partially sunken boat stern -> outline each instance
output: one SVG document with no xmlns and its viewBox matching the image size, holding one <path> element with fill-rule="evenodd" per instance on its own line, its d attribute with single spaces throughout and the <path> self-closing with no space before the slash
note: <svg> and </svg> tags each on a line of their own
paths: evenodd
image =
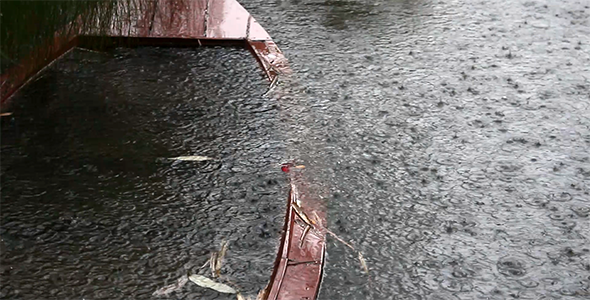
<svg viewBox="0 0 590 300">
<path fill-rule="evenodd" d="M 221 45 L 242 46 L 250 50 L 257 60 L 271 84 L 276 83 L 278 76 L 290 73 L 288 62 L 281 51 L 261 25 L 235 0 L 136 0 L 138 8 L 119 15 L 126 18 L 114 20 L 110 29 L 106 33 L 97 30 L 79 31 L 64 30 L 56 32 L 54 37 L 15 66 L 7 70 L 0 78 L 1 89 L 0 110 L 5 111 L 8 105 L 8 99 L 44 68 L 74 47 L 95 48 L 101 49 L 119 46 L 135 47 L 141 46 L 196 47 L 202 46 Z M 300 172 L 294 172 L 291 164 L 283 165 L 283 169 L 289 177 L 291 189 L 287 201 L 287 211 L 283 233 L 270 282 L 264 292 L 264 299 L 277 300 L 316 299 L 321 282 L 326 244 L 325 219 L 325 209 L 321 208 L 316 199 L 305 193 L 305 185 Z"/>
</svg>

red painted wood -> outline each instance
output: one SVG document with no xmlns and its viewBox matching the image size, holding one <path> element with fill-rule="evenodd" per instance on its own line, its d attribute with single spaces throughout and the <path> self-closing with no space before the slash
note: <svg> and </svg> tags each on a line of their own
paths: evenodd
<svg viewBox="0 0 590 300">
<path fill-rule="evenodd" d="M 290 189 L 285 227 L 273 273 L 268 289 L 268 300 L 287 300 L 316 299 L 320 287 L 323 271 L 324 257 L 326 245 L 326 234 L 325 230 L 326 218 L 325 209 L 319 200 L 309 193 L 303 171 L 293 168 L 293 164 L 285 164 L 282 169 L 289 174 L 290 182 Z M 299 206 L 305 217 L 311 220 L 315 226 L 304 235 L 305 228 L 308 226 L 296 210 L 294 206 Z"/>
<path fill-rule="evenodd" d="M 206 37 L 229 38 L 240 38 L 254 40 L 269 40 L 271 39 L 269 35 L 237 1 L 219 1 L 209 0 Z"/>
<path fill-rule="evenodd" d="M 45 67 L 59 57 L 65 53 L 77 44 L 77 40 L 74 35 L 68 36 L 57 34 L 54 38 L 48 41 L 45 46 L 40 48 L 27 58 L 23 60 L 17 65 L 11 68 L 5 73 L 0 76 L 0 111 L 4 111 L 7 104 L 7 100 L 23 86 L 28 80 L 34 76 Z"/>
<path fill-rule="evenodd" d="M 103 36 L 115 36 L 138 37 L 142 37 L 149 36 L 151 31 L 157 4 L 161 1 L 166 1 L 164 0 L 136 0 L 132 1 L 124 0 L 119 0 L 114 13 L 115 15 L 110 22 L 109 26 L 105 26 L 107 30 L 96 28 L 90 28 L 84 31 L 79 32 L 78 35 Z M 100 20 L 95 20 L 96 24 L 100 24 Z"/>
<path fill-rule="evenodd" d="M 287 75 L 291 73 L 287 60 L 280 49 L 276 45 L 272 40 L 256 41 L 248 40 L 248 44 L 249 48 L 259 62 L 261 66 L 265 72 L 269 80 L 272 82 L 275 77 L 280 74 L 284 74 Z"/>
<path fill-rule="evenodd" d="M 172 37 L 195 38 L 205 38 L 206 17 L 207 0 L 158 0 L 157 6 L 153 20 L 151 32 L 144 36 L 157 37 Z"/>
<path fill-rule="evenodd" d="M 110 31 L 105 35 L 113 37 L 142 38 L 140 45 L 147 45 L 151 43 L 144 38 L 165 38 L 169 40 L 150 42 L 156 45 L 174 46 L 168 38 L 179 38 L 195 40 L 198 45 L 228 44 L 224 40 L 240 40 L 249 41 L 246 45 L 256 57 L 271 82 L 279 74 L 287 74 L 289 70 L 287 60 L 268 34 L 248 12 L 235 0 L 141 0 L 132 2 L 140 9 L 128 13 L 122 7 L 120 15 L 128 18 L 114 20 Z M 18 90 L 26 81 L 40 70 L 71 48 L 76 46 L 75 35 L 84 36 L 105 36 L 100 32 L 91 31 L 79 32 L 67 38 L 57 32 L 55 40 L 42 47 L 19 65 L 0 76 L 1 91 L 0 98 L 0 109 L 5 106 L 6 100 Z M 189 42 L 175 41 L 179 44 L 192 44 Z M 35 59 L 42 56 L 43 60 Z M 44 53 L 49 53 L 49 55 L 39 55 Z M 135 42 L 129 39 L 130 44 Z"/>
</svg>

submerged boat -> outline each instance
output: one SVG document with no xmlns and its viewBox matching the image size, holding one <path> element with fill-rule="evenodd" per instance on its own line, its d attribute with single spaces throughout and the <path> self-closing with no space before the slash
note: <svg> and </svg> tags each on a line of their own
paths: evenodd
<svg viewBox="0 0 590 300">
<path fill-rule="evenodd" d="M 271 85 L 277 82 L 278 77 L 289 73 L 288 63 L 283 54 L 262 26 L 235 0 L 162 0 L 156 1 L 138 0 L 138 9 L 134 10 L 113 22 L 106 32 L 74 26 L 77 30 L 59 30 L 41 47 L 4 72 L 0 77 L 0 111 L 4 114 L 10 106 L 9 101 L 14 94 L 48 65 L 75 47 L 104 50 L 113 47 L 163 46 L 168 47 L 194 47 L 218 45 L 241 46 L 249 50 L 255 57 Z M 316 299 L 321 283 L 326 243 L 325 212 L 317 199 L 307 193 L 302 171 L 292 164 L 286 164 L 281 168 L 289 176 L 291 189 L 287 198 L 287 210 L 283 233 L 279 246 L 275 266 L 268 285 L 262 294 L 264 299 L 277 300 Z"/>
</svg>

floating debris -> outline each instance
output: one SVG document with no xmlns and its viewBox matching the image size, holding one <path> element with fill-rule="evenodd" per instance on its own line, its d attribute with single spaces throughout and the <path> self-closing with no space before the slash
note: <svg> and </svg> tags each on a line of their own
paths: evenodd
<svg viewBox="0 0 590 300">
<path fill-rule="evenodd" d="M 304 230 L 300 238 L 300 242 L 299 247 L 302 248 L 303 248 L 303 246 L 305 239 L 307 235 L 307 234 L 311 228 L 311 226 L 307 225 L 306 225 Z"/>
<path fill-rule="evenodd" d="M 1 113 L 0 116 L 1 117 L 11 116 L 13 113 L 11 112 L 7 112 L 5 113 Z"/>
<path fill-rule="evenodd" d="M 237 292 L 235 289 L 227 285 L 220 283 L 214 281 L 204 276 L 200 275 L 190 275 L 188 278 L 189 280 L 202 287 L 212 289 L 219 292 L 223 293 L 236 294 Z"/>
<path fill-rule="evenodd" d="M 328 234 L 329 234 L 337 240 L 352 250 L 358 253 L 358 257 L 361 267 L 365 272 L 368 276 L 369 274 L 369 270 L 365 259 L 361 252 L 356 250 L 351 244 L 345 241 L 339 237 L 334 233 L 328 229 L 324 228 Z"/>
<path fill-rule="evenodd" d="M 356 251 L 356 249 L 350 244 L 345 241 L 339 237 L 334 233 L 326 228 L 325 227 L 326 232 L 330 234 L 332 236 L 337 240 L 345 245 L 354 251 Z"/>
<path fill-rule="evenodd" d="M 82 47 L 76 47 L 75 49 L 82 51 L 93 53 L 102 54 L 106 54 L 105 52 L 97 51 Z"/>
<path fill-rule="evenodd" d="M 264 97 L 271 93 L 274 89 L 278 83 L 279 77 L 278 73 L 277 75 L 275 75 L 275 76 L 271 82 L 269 89 L 262 95 Z"/>
<path fill-rule="evenodd" d="M 271 283 L 269 282 L 264 289 L 260 290 L 256 298 L 256 300 L 264 300 L 268 299 L 269 294 L 270 290 L 270 285 Z"/>
<path fill-rule="evenodd" d="M 166 296 L 171 293 L 175 291 L 179 290 L 187 283 L 189 279 L 187 275 L 183 275 L 185 276 L 180 277 L 175 284 L 171 284 L 163 287 L 155 291 L 152 295 L 157 296 Z"/>
<path fill-rule="evenodd" d="M 313 224 L 305 213 L 300 205 L 300 201 L 297 199 L 296 199 L 292 202 L 292 206 L 297 215 L 301 218 L 302 222 L 303 221 L 309 226 L 313 228 L 314 228 Z"/>
<path fill-rule="evenodd" d="M 282 164 L 281 167 L 282 172 L 286 172 L 285 173 L 289 172 L 290 168 L 290 165 L 288 164 Z"/>
<path fill-rule="evenodd" d="M 366 274 L 369 274 L 368 265 L 367 267 L 366 261 L 363 256 L 361 252 L 358 252 L 358 258 L 360 262 L 362 267 Z"/>
<path fill-rule="evenodd" d="M 212 289 L 222 293 L 236 294 L 238 292 L 232 287 L 225 284 L 216 282 L 213 280 L 201 275 L 191 275 L 189 276 L 185 275 L 177 280 L 177 283 L 165 286 L 159 289 L 152 294 L 155 296 L 165 296 L 173 292 L 182 288 L 189 280 L 202 287 Z M 221 267 L 227 250 L 228 244 L 224 239 L 221 243 L 220 250 L 212 252 L 210 258 L 198 269 L 202 269 L 208 265 L 210 266 L 211 271 L 213 278 L 220 278 Z M 238 300 L 245 299 L 242 295 L 238 295 Z M 228 281 L 230 283 L 235 286 L 237 285 Z"/>
<path fill-rule="evenodd" d="M 321 221 L 321 219 L 315 210 L 313 211 L 312 212 L 314 216 L 314 219 L 310 220 L 314 223 L 312 224 L 317 224 L 321 227 L 324 227 Z"/>
<path fill-rule="evenodd" d="M 210 265 L 211 261 L 211 259 L 209 259 L 198 269 L 202 269 L 208 265 Z"/>
<path fill-rule="evenodd" d="M 204 156 L 181 156 L 177 157 L 169 158 L 170 160 L 187 161 L 206 161 L 215 159 L 210 157 Z"/>
<path fill-rule="evenodd" d="M 300 170 L 302 170 L 306 168 L 306 166 L 304 165 L 296 165 L 292 162 L 286 162 L 288 163 L 283 163 L 280 165 L 283 172 L 288 172 L 293 168 Z"/>
<path fill-rule="evenodd" d="M 223 240 L 221 244 L 221 248 L 220 251 L 216 252 L 212 252 L 210 258 L 209 263 L 213 277 L 218 278 L 220 275 L 221 268 L 223 261 L 227 248 L 227 241 Z"/>
</svg>

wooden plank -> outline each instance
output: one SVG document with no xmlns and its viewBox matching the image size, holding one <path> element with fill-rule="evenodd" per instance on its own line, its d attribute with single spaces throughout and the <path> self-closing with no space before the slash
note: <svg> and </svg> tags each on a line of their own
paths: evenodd
<svg viewBox="0 0 590 300">
<path fill-rule="evenodd" d="M 272 40 L 270 36 L 262 26 L 252 17 L 250 17 L 248 26 L 249 28 L 248 32 L 247 37 L 248 40 L 259 41 L 270 41 Z"/>
<path fill-rule="evenodd" d="M 225 1 L 209 1 L 206 36 L 209 37 L 221 38 L 246 39 L 247 35 L 247 26 L 250 15 L 240 4 L 235 1 L 223 0 Z"/>
<path fill-rule="evenodd" d="M 271 40 L 271 38 L 261 25 L 249 14 L 247 10 L 234 0 L 223 0 L 221 1 L 209 0 L 206 37 L 219 38 L 239 38 L 253 40 Z"/>
<path fill-rule="evenodd" d="M 148 36 L 150 32 L 156 9 L 157 1 L 147 0 L 137 0 L 135 1 L 120 1 L 114 12 L 107 30 L 105 31 L 98 26 L 79 32 L 78 35 L 101 36 L 142 37 Z M 97 25 L 100 24 L 100 20 L 93 20 Z"/>
<path fill-rule="evenodd" d="M 77 39 L 75 35 L 67 35 L 60 33 L 56 33 L 53 39 L 50 39 L 44 46 L 40 47 L 27 58 L 23 60 L 18 64 L 8 70 L 0 76 L 0 111 L 3 111 L 8 105 L 7 100 L 40 71 L 56 59 L 77 45 Z"/>
<path fill-rule="evenodd" d="M 129 2 L 132 7 L 120 6 L 112 22 L 110 31 L 105 34 L 112 37 L 141 38 L 140 40 L 130 39 L 107 41 L 101 41 L 97 38 L 85 38 L 82 46 L 91 47 L 90 41 L 97 42 L 97 47 L 105 43 L 120 46 L 147 45 L 178 46 L 196 46 L 194 42 L 175 40 L 169 38 L 202 39 L 196 41 L 198 45 L 242 45 L 238 40 L 247 40 L 251 43 L 247 45 L 259 62 L 270 82 L 280 73 L 285 74 L 289 72 L 287 60 L 268 34 L 244 8 L 234 0 L 161 0 L 155 1 L 141 0 Z M 18 65 L 0 76 L 0 106 L 27 81 L 45 66 L 76 45 L 75 39 L 77 35 L 93 37 L 103 36 L 105 33 L 94 30 L 75 33 L 66 38 L 63 33 L 57 33 L 53 41 L 48 41 L 47 45 L 41 47 Z M 209 6 L 209 19 L 205 15 L 205 9 Z M 164 38 L 164 40 L 149 40 L 145 38 Z M 129 42 L 124 45 L 122 41 Z"/>
<path fill-rule="evenodd" d="M 292 73 L 287 60 L 282 52 L 272 40 L 256 41 L 248 40 L 248 46 L 250 50 L 255 56 L 271 83 L 279 74 L 287 75 Z"/>
<path fill-rule="evenodd" d="M 153 21 L 150 37 L 171 37 L 194 38 L 201 38 L 205 37 L 205 19 L 207 4 L 207 0 L 158 0 L 157 6 Z"/>
<path fill-rule="evenodd" d="M 298 170 L 294 170 L 292 164 L 284 164 L 282 170 L 289 174 L 291 190 L 290 189 L 285 227 L 274 269 L 268 289 L 268 300 L 285 300 L 316 299 L 319 292 L 323 272 L 324 258 L 326 246 L 326 211 L 320 200 L 309 194 L 304 174 Z M 314 228 L 305 233 L 307 224 L 296 211 L 299 210 L 315 223 Z M 297 210 L 294 208 L 299 205 Z"/>
</svg>

